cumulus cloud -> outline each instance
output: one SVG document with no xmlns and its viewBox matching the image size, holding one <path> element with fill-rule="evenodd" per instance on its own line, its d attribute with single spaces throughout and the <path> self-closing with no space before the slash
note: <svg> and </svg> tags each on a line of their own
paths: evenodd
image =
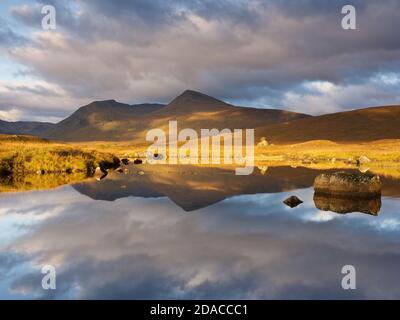
<svg viewBox="0 0 400 320">
<path fill-rule="evenodd" d="M 390 90 L 385 89 L 368 91 L 372 86 L 367 80 L 379 74 L 400 74 L 400 38 L 396 35 L 400 25 L 397 15 L 400 9 L 400 2 L 392 0 L 353 1 L 357 11 L 358 30 L 347 31 L 341 28 L 341 8 L 345 1 L 325 2 L 312 0 L 248 1 L 143 1 L 71 1 L 68 6 L 63 2 L 54 0 L 50 2 L 57 8 L 57 31 L 40 31 L 40 1 L 12 7 L 11 13 L 19 23 L 35 28 L 29 42 L 23 45 L 9 46 L 8 56 L 29 70 L 31 75 L 62 88 L 67 101 L 88 101 L 113 98 L 128 103 L 147 101 L 166 102 L 187 88 L 199 90 L 236 104 L 280 108 L 288 106 L 297 111 L 306 112 L 305 105 L 312 105 L 312 113 L 322 113 L 368 105 L 372 102 L 382 104 L 398 102 L 398 95 L 390 96 Z M 331 83 L 334 88 L 345 88 L 345 90 L 311 93 L 303 83 Z M 339 91 L 348 95 L 342 98 L 335 96 Z M 63 111 L 75 109 L 78 105 L 71 105 Z M 366 92 L 370 97 L 360 95 Z"/>
</svg>

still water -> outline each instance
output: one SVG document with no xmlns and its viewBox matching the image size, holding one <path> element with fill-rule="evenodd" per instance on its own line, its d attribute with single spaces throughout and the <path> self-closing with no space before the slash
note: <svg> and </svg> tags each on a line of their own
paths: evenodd
<svg viewBox="0 0 400 320">
<path fill-rule="evenodd" d="M 213 168 L 199 168 L 172 166 L 141 166 L 142 174 L 138 174 L 137 167 L 130 167 L 128 174 L 114 172 L 99 182 L 94 179 L 50 190 L 6 193 L 0 193 L 0 299 L 7 299 L 215 299 L 309 299 L 400 298 L 400 181 L 389 177 L 383 179 L 382 198 L 369 203 L 353 201 L 315 198 L 312 186 L 315 177 L 323 172 L 304 168 L 276 167 L 248 176 L 235 176 L 232 170 Z M 345 265 L 353 265 L 356 269 L 357 290 L 343 290 L 341 269 Z M 56 269 L 56 290 L 43 290 L 41 268 L 45 265 L 53 265 Z M 297 196 L 305 202 L 293 209 L 281 202 L 291 195 Z"/>
</svg>

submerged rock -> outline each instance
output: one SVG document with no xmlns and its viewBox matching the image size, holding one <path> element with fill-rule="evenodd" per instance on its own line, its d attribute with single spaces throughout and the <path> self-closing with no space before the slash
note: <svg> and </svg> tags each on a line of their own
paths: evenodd
<svg viewBox="0 0 400 320">
<path fill-rule="evenodd" d="M 304 202 L 301 200 L 296 196 L 292 196 L 283 201 L 283 203 L 292 208 L 296 207 L 302 203 Z"/>
<path fill-rule="evenodd" d="M 359 198 L 343 197 L 332 195 L 319 194 L 315 193 L 314 196 L 314 203 L 317 209 L 325 211 L 331 211 L 337 213 L 344 214 L 354 212 L 359 212 L 377 216 L 381 208 L 381 197 L 365 198 Z"/>
<path fill-rule="evenodd" d="M 381 182 L 379 176 L 357 173 L 338 172 L 331 174 L 322 174 L 316 177 L 314 184 L 314 189 L 316 193 L 323 194 L 331 194 L 340 196 L 355 197 L 375 197 L 381 195 Z"/>
</svg>

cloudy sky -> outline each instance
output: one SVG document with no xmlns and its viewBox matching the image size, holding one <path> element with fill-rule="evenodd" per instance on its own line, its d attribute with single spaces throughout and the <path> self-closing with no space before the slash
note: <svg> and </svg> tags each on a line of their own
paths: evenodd
<svg viewBox="0 0 400 320">
<path fill-rule="evenodd" d="M 261 107 L 283 108 L 313 114 L 319 114 L 370 106 L 400 103 L 400 38 L 398 34 L 400 27 L 400 0 L 247 0 L 151 0 L 114 1 L 104 0 L 2 0 L 0 4 L 0 120 L 34 120 L 57 121 L 73 112 L 76 108 L 95 100 L 114 99 L 127 103 L 154 102 L 167 102 L 186 89 L 197 90 L 238 105 Z M 357 11 L 357 30 L 343 30 L 341 9 L 346 4 L 353 4 Z M 41 9 L 46 3 L 56 7 L 57 30 L 43 30 Z"/>
</svg>

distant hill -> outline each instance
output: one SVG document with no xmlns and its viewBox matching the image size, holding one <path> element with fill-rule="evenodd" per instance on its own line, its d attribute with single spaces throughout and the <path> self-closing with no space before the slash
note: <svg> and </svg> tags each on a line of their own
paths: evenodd
<svg viewBox="0 0 400 320">
<path fill-rule="evenodd" d="M 34 135 L 39 136 L 54 126 L 55 125 L 51 123 L 37 122 L 31 122 L 25 121 L 11 122 L 0 120 L 0 134 L 9 134 L 30 135 Z"/>
<path fill-rule="evenodd" d="M 274 125 L 266 125 L 256 129 L 256 134 L 257 138 L 264 136 L 272 143 L 287 143 L 302 142 L 312 140 L 329 140 L 339 142 L 353 142 L 370 141 L 384 139 L 400 139 L 400 105 L 375 107 L 311 117 Z"/>
<path fill-rule="evenodd" d="M 44 139 L 36 136 L 26 135 L 14 135 L 4 134 L 0 134 L 0 142 L 21 142 L 40 143 L 45 143 L 50 142 L 46 139 Z"/>
<path fill-rule="evenodd" d="M 80 108 L 67 118 L 56 124 L 32 122 L 12 122 L 0 121 L 0 133 L 24 135 L 34 135 L 53 140 L 70 141 L 124 141 L 145 142 L 146 133 L 151 129 L 158 128 L 168 131 L 168 123 L 172 120 L 178 120 L 178 129 L 191 128 L 199 132 L 202 128 L 215 129 L 255 128 L 256 140 L 263 136 L 273 143 L 294 143 L 312 140 L 328 140 L 340 142 L 346 142 L 369 141 L 383 139 L 400 139 L 400 105 L 369 108 L 312 117 L 305 114 L 275 109 L 260 109 L 235 106 L 196 91 L 187 90 L 171 101 L 168 105 L 158 104 L 143 104 L 131 105 L 118 102 L 114 100 L 96 101 Z"/>
<path fill-rule="evenodd" d="M 157 104 L 130 105 L 119 103 L 114 100 L 98 101 L 82 107 L 70 116 L 42 134 L 46 138 L 71 141 L 108 141 L 128 140 L 145 141 L 146 132 L 153 128 L 161 128 L 167 130 L 169 120 L 177 120 L 179 129 L 190 128 L 197 130 L 204 128 L 230 129 L 239 128 L 253 128 L 267 124 L 273 124 L 308 117 L 308 115 L 280 110 L 247 108 L 234 106 L 214 98 L 198 92 L 187 90 L 166 106 Z"/>
<path fill-rule="evenodd" d="M 114 100 L 107 100 L 105 101 L 97 101 L 93 102 L 88 105 L 81 107 L 70 116 L 53 126 L 48 131 L 41 133 L 44 137 L 56 140 L 86 141 L 95 140 L 113 140 L 113 135 L 117 141 L 119 137 L 125 130 L 129 131 L 133 128 L 127 125 L 131 119 L 140 122 L 144 116 L 158 110 L 165 106 L 161 104 L 146 104 L 130 105 L 117 102 Z"/>
</svg>

